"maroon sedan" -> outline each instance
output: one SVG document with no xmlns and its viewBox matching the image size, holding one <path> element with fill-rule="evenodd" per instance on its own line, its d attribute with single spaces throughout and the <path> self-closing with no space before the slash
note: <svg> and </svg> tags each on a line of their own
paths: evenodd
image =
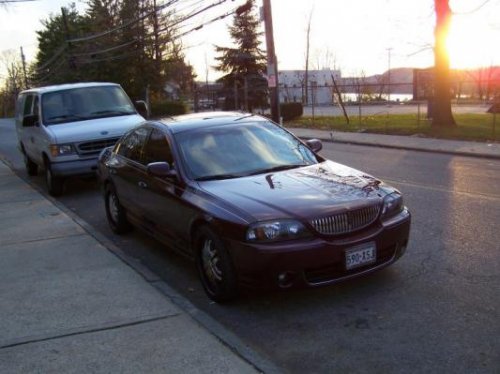
<svg viewBox="0 0 500 374">
<path fill-rule="evenodd" d="M 104 188 L 105 207 L 109 223 L 114 232 L 121 234 L 131 229 L 131 224 L 144 230 L 172 248 L 187 254 L 195 259 L 203 287 L 210 298 L 220 302 L 236 297 L 241 286 L 270 286 L 284 289 L 296 286 L 323 286 L 378 270 L 396 261 L 404 252 L 408 243 L 411 215 L 404 205 L 400 192 L 369 175 L 323 158 L 318 153 L 322 148 L 320 140 L 301 141 L 284 129 L 265 118 L 240 113 L 212 112 L 147 122 L 124 135 L 114 148 L 102 151 L 99 163 L 99 175 Z"/>
</svg>

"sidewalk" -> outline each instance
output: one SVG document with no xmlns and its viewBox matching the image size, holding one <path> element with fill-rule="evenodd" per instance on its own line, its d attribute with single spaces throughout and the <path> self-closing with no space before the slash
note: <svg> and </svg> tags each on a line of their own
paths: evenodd
<svg viewBox="0 0 500 374">
<path fill-rule="evenodd" d="M 73 219 L 14 174 L 4 163 L 0 162 L 0 373 L 67 373 L 71 372 L 112 373 L 254 373 L 268 370 L 244 358 L 201 325 L 160 291 L 162 285 L 149 282 L 102 245 Z"/>
<path fill-rule="evenodd" d="M 299 128 L 286 128 L 298 137 L 307 139 L 316 138 L 325 141 L 329 141 L 359 145 L 365 145 L 408 150 L 412 150 L 438 153 L 496 159 L 500 159 L 500 143 L 491 143 L 464 141 L 459 141 L 411 136 L 384 135 L 378 134 L 333 131 Z"/>
</svg>

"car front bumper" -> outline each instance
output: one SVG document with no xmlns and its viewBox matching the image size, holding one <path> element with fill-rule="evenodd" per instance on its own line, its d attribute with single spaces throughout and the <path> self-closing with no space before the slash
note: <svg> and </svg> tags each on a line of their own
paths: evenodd
<svg viewBox="0 0 500 374">
<path fill-rule="evenodd" d="M 391 264 L 401 257 L 405 251 L 408 243 L 411 218 L 409 211 L 404 209 L 401 213 L 387 221 L 367 230 L 347 236 L 336 238 L 318 237 L 308 240 L 293 241 L 269 244 L 258 244 L 229 241 L 233 262 L 237 270 L 239 281 L 242 285 L 253 287 L 287 288 L 294 287 L 315 287 L 332 284 L 379 270 Z M 364 243 L 374 243 L 376 247 L 376 258 L 375 262 L 349 270 L 346 269 L 346 251 Z"/>
</svg>

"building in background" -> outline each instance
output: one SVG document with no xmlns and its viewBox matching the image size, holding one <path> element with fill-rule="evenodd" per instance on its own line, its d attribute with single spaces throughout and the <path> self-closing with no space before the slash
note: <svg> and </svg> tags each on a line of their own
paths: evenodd
<svg viewBox="0 0 500 374">
<path fill-rule="evenodd" d="M 337 83 L 341 80 L 341 73 L 339 70 L 324 69 L 320 70 L 308 70 L 308 90 L 305 89 L 305 78 L 306 74 L 305 70 L 283 70 L 279 72 L 280 102 L 284 103 L 289 102 L 299 102 L 320 105 L 330 105 L 334 102 L 332 89 L 334 78 Z M 306 101 L 306 91 L 308 96 Z"/>
</svg>

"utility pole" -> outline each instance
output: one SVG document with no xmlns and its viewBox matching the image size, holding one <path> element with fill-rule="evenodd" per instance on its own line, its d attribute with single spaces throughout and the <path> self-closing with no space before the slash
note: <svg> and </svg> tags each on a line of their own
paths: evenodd
<svg viewBox="0 0 500 374">
<path fill-rule="evenodd" d="M 74 59 L 71 52 L 72 50 L 71 42 L 69 42 L 70 38 L 69 27 L 67 19 L 66 10 L 64 7 L 61 7 L 61 10 L 63 22 L 65 37 L 67 43 L 68 51 L 68 63 L 69 69 L 76 72 L 76 65 Z"/>
<path fill-rule="evenodd" d="M 388 54 L 388 101 L 390 104 L 391 96 L 391 73 L 390 69 L 391 63 L 391 52 L 392 48 L 387 48 Z"/>
<path fill-rule="evenodd" d="M 271 4 L 270 0 L 263 0 L 263 13 L 265 29 L 267 56 L 267 66 L 268 86 L 270 90 L 270 95 L 271 115 L 273 122 L 280 123 L 279 91 L 278 71 L 277 60 L 275 52 L 272 15 Z"/>
<path fill-rule="evenodd" d="M 23 70 L 24 79 L 25 89 L 29 88 L 28 83 L 26 68 L 26 65 L 25 56 L 23 52 L 23 48 L 21 45 L 20 50 L 21 54 L 21 58 Z"/>
</svg>

